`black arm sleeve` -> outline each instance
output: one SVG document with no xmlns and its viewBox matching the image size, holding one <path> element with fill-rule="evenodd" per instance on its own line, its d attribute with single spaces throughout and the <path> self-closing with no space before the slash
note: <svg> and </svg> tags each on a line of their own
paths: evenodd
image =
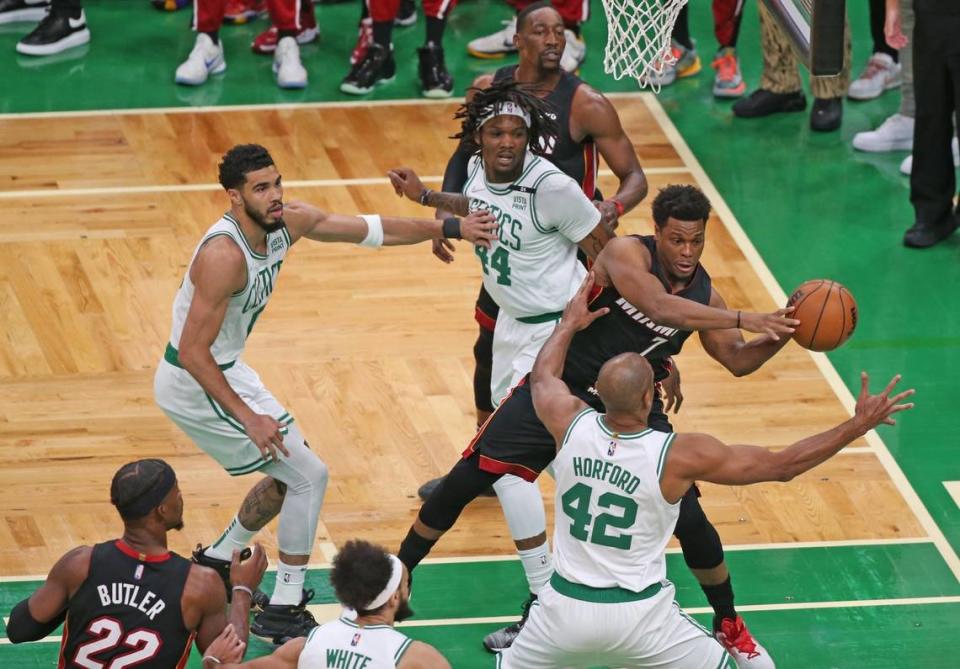
<svg viewBox="0 0 960 669">
<path fill-rule="evenodd" d="M 6 629 L 6 634 L 11 643 L 15 644 L 24 642 L 37 641 L 47 636 L 59 627 L 66 618 L 67 612 L 66 608 L 50 622 L 42 623 L 35 620 L 29 610 L 28 599 L 24 599 L 15 606 L 10 614 Z"/>
<path fill-rule="evenodd" d="M 461 192 L 467 180 L 470 155 L 467 151 L 463 149 L 462 145 L 458 145 L 457 149 L 450 158 L 446 167 L 441 191 L 449 193 L 457 193 Z"/>
</svg>

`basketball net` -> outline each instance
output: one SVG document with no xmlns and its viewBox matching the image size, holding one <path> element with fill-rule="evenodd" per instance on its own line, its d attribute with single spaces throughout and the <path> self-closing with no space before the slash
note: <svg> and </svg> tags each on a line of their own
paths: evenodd
<svg viewBox="0 0 960 669">
<path fill-rule="evenodd" d="M 677 62 L 671 48 L 671 32 L 678 15 L 687 0 L 602 0 L 607 22 L 608 36 L 604 58 L 604 71 L 618 80 L 628 76 L 634 78 L 641 88 L 648 86 L 657 93 L 660 87 L 656 79 L 665 69 Z"/>
</svg>

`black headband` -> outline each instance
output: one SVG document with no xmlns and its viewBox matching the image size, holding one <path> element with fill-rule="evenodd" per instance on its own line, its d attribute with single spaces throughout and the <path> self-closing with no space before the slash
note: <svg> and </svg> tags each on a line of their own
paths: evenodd
<svg viewBox="0 0 960 669">
<path fill-rule="evenodd" d="M 115 504 L 122 518 L 136 519 L 146 516 L 164 500 L 176 483 L 176 476 L 174 470 L 164 461 L 159 477 L 155 479 L 151 485 L 145 489 L 137 496 L 123 504 Z"/>
</svg>

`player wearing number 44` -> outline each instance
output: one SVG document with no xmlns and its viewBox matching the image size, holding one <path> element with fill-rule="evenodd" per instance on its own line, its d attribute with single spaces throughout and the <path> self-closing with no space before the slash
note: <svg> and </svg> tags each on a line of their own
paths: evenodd
<svg viewBox="0 0 960 669">
<path fill-rule="evenodd" d="M 245 641 L 248 635 L 248 618 L 253 595 L 268 564 L 262 547 L 256 545 L 250 558 L 242 562 L 237 550 L 229 569 L 234 591 L 229 610 L 221 578 L 213 569 L 195 564 L 167 549 L 167 533 L 183 528 L 183 501 L 173 469 L 162 460 L 152 459 L 127 463 L 113 477 L 109 495 L 124 523 L 123 537 L 92 546 L 80 546 L 69 551 L 53 566 L 43 586 L 12 609 L 6 631 L 12 644 L 43 639 L 63 624 L 63 639 L 58 666 L 79 669 L 143 666 L 165 669 L 185 666 L 193 638 L 202 653 L 229 623 Z"/>
</svg>

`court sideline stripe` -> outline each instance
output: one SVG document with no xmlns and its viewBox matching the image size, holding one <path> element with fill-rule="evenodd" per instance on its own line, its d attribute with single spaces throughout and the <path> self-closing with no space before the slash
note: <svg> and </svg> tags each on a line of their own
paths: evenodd
<svg viewBox="0 0 960 669">
<path fill-rule="evenodd" d="M 649 93 L 641 93 L 642 99 L 704 192 L 710 200 L 720 219 L 771 296 L 777 304 L 786 304 L 787 296 L 775 278 L 711 180 L 655 96 Z M 865 435 L 865 440 L 874 451 L 887 473 L 922 526 L 930 537 L 955 577 L 960 581 L 960 559 L 902 471 L 885 444 L 874 429 Z M 854 415 L 855 399 L 826 355 L 822 353 L 807 351 L 850 416 Z"/>
<path fill-rule="evenodd" d="M 223 187 L 218 183 L 200 183 L 198 184 L 174 184 L 54 189 L 12 190 L 0 191 L 0 199 L 101 196 L 102 195 L 133 195 L 137 194 L 220 191 Z M 362 186 L 367 185 L 390 185 L 388 177 L 290 180 L 283 182 L 285 187 L 290 188 Z M 645 174 L 656 175 L 688 174 L 690 170 L 686 167 L 651 167 L 644 170 Z M 420 177 L 424 183 L 442 183 L 443 176 L 432 175 Z M 599 170 L 599 176 L 615 176 L 610 169 Z"/>
<path fill-rule="evenodd" d="M 364 100 L 360 101 L 325 101 L 302 103 L 276 103 L 211 106 L 193 106 L 84 110 L 42 112 L 4 113 L 0 114 L 0 121 L 38 119 L 74 118 L 97 116 L 108 116 L 207 113 L 221 113 L 263 111 L 291 111 L 317 109 L 360 108 L 391 106 L 437 106 L 461 104 L 465 101 L 463 97 L 438 100 L 422 99 Z M 625 99 L 636 98 L 644 94 L 639 92 L 622 92 L 620 93 L 604 93 L 607 98 L 616 99 L 620 98 Z"/>
<path fill-rule="evenodd" d="M 860 600 L 803 602 L 749 605 L 738 604 L 737 610 L 743 612 L 754 612 L 854 608 L 864 608 L 892 606 L 960 604 L 960 596 L 934 597 Z M 485 617 L 413 620 L 397 623 L 396 628 L 455 626 L 477 624 L 509 624 L 519 620 L 519 616 L 491 616 Z M 682 609 L 688 615 L 713 614 L 713 609 L 709 607 L 691 607 Z M 46 637 L 33 643 L 60 643 L 62 635 Z M 11 643 L 8 638 L 0 638 L 0 645 L 7 645 Z M 321 608 L 308 606 L 308 609 Z"/>
<path fill-rule="evenodd" d="M 934 543 L 933 539 L 928 537 L 905 537 L 852 540 L 836 540 L 793 542 L 778 542 L 751 544 L 724 544 L 724 551 L 751 551 L 823 548 L 887 546 Z M 515 553 L 505 555 L 489 555 L 438 557 L 424 559 L 421 564 L 430 565 L 516 561 L 520 560 Z M 332 565 L 332 561 L 337 552 L 335 544 L 331 542 L 319 542 L 319 548 L 326 561 L 307 564 L 309 570 L 329 569 Z M 42 581 L 47 577 L 43 575 L 0 576 L 0 583 Z M 666 554 L 680 554 L 682 550 L 678 547 L 667 547 Z M 267 568 L 268 573 L 276 571 L 276 566 L 272 565 Z"/>
</svg>

